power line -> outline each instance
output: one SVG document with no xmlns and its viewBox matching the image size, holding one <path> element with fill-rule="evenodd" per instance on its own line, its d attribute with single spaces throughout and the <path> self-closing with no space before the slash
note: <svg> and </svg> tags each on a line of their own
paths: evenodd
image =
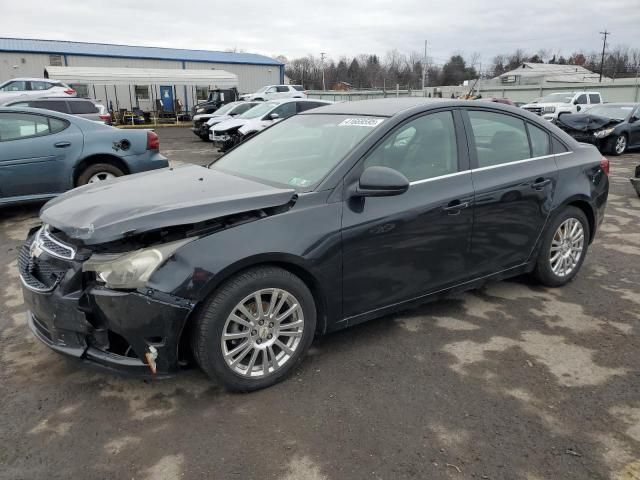
<svg viewBox="0 0 640 480">
<path fill-rule="evenodd" d="M 606 45 L 607 36 L 611 34 L 612 33 L 608 32 L 605 28 L 605 32 L 599 32 L 603 37 L 603 46 L 601 59 L 600 72 L 599 81 L 601 84 L 603 74 L 603 70 L 604 60 Z"/>
</svg>

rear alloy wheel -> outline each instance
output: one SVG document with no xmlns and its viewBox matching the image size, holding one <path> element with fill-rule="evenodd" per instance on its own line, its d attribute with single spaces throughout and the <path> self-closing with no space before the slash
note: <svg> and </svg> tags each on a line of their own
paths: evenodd
<svg viewBox="0 0 640 480">
<path fill-rule="evenodd" d="M 192 344 L 194 355 L 200 366 L 208 375 L 221 381 L 229 389 L 239 391 L 250 391 L 270 386 L 287 376 L 303 357 L 311 342 L 315 331 L 316 313 L 313 297 L 303 281 L 288 271 L 275 267 L 259 267 L 242 273 L 228 281 L 217 291 L 203 308 L 193 333 Z"/>
<path fill-rule="evenodd" d="M 118 177 L 123 176 L 124 172 L 112 164 L 103 163 L 99 163 L 88 166 L 79 176 L 77 182 L 77 186 L 100 182 Z"/>
<path fill-rule="evenodd" d="M 614 138 L 611 142 L 610 153 L 617 155 L 621 155 L 626 152 L 627 146 L 627 139 L 626 135 L 622 134 Z"/>
<path fill-rule="evenodd" d="M 588 246 L 589 232 L 589 225 L 584 212 L 576 207 L 568 207 L 553 219 L 544 235 L 535 270 L 535 274 L 539 281 L 545 285 L 552 287 L 562 286 L 572 280 L 579 270 L 584 260 Z"/>
</svg>

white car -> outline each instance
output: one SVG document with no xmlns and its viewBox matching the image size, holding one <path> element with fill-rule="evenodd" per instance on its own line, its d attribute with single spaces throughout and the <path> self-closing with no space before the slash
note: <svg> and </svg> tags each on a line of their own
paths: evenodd
<svg viewBox="0 0 640 480">
<path fill-rule="evenodd" d="M 300 99 L 285 99 L 265 102 L 254 107 L 243 114 L 231 119 L 217 124 L 210 128 L 210 140 L 223 152 L 235 146 L 251 136 L 284 119 L 301 112 L 333 103 L 328 101 Z"/>
<path fill-rule="evenodd" d="M 212 113 L 208 113 L 198 114 L 193 117 L 193 126 L 191 129 L 194 133 L 204 141 L 209 141 L 209 129 L 211 125 L 233 118 L 245 112 L 258 104 L 256 101 L 251 102 L 239 101 L 235 101 L 224 105 Z"/>
<path fill-rule="evenodd" d="M 239 97 L 243 100 L 265 101 L 269 100 L 287 98 L 307 98 L 307 92 L 302 85 L 272 85 L 263 87 L 256 92 L 251 94 L 246 94 Z"/>
<path fill-rule="evenodd" d="M 28 99 L 40 97 L 76 97 L 77 93 L 74 89 L 63 83 L 54 79 L 36 78 L 15 78 L 0 84 L 0 105 L 3 105 L 11 101 L 23 99 Z"/>
<path fill-rule="evenodd" d="M 553 93 L 545 96 L 532 103 L 523 105 L 522 108 L 536 114 L 549 121 L 553 121 L 557 120 L 558 116 L 564 113 L 583 113 L 592 106 L 603 103 L 600 92 L 578 91 L 580 92 L 565 92 Z"/>
</svg>

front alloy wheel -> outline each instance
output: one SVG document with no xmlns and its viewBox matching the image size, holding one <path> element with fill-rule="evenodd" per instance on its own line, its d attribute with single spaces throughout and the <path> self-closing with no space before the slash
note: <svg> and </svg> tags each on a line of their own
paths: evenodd
<svg viewBox="0 0 640 480">
<path fill-rule="evenodd" d="M 616 137 L 613 142 L 613 146 L 612 150 L 615 155 L 621 155 L 626 151 L 627 147 L 627 139 L 625 135 L 624 134 Z"/>
<path fill-rule="evenodd" d="M 282 289 L 272 288 L 253 292 L 238 303 L 226 320 L 221 339 L 221 346 L 224 359 L 231 370 L 244 377 L 263 377 L 279 370 L 293 357 L 300 345 L 304 329 L 304 315 L 300 303 L 292 293 Z"/>
<path fill-rule="evenodd" d="M 304 282 L 294 274 L 282 268 L 267 265 L 249 269 L 231 278 L 216 290 L 201 308 L 191 333 L 192 351 L 197 362 L 206 374 L 219 381 L 230 390 L 249 391 L 267 387 L 285 378 L 301 360 L 314 338 L 316 322 L 316 310 L 313 296 Z"/>
</svg>

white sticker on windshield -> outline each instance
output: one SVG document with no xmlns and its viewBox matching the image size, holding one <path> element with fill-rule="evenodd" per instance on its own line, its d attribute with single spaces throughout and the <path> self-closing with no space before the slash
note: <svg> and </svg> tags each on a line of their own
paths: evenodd
<svg viewBox="0 0 640 480">
<path fill-rule="evenodd" d="M 375 118 L 359 117 L 361 118 L 348 118 L 337 125 L 340 126 L 357 126 L 374 128 L 384 121 L 383 119 Z"/>
</svg>

